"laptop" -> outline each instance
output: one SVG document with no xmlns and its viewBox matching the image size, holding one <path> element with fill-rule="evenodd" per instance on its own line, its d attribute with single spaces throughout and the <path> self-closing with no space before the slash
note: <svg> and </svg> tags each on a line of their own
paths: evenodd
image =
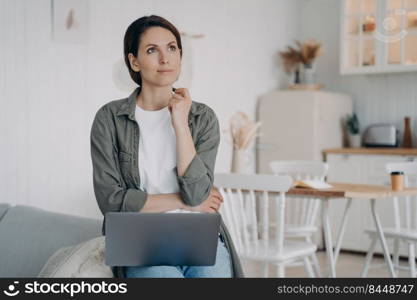
<svg viewBox="0 0 417 300">
<path fill-rule="evenodd" d="M 151 213 L 129 212 L 108 212 L 105 216 L 105 264 L 109 266 L 159 266 L 164 265 L 177 266 L 181 265 L 192 266 L 210 266 L 215 264 L 220 225 L 220 214 L 216 213 Z"/>
</svg>

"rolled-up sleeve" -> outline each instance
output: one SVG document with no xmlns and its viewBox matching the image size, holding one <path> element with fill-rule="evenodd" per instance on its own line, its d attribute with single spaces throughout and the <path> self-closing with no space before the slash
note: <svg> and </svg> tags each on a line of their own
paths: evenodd
<svg viewBox="0 0 417 300">
<path fill-rule="evenodd" d="M 204 115 L 203 119 L 198 127 L 201 131 L 197 136 L 197 140 L 195 144 L 196 154 L 190 163 L 183 176 L 178 176 L 181 197 L 186 204 L 192 206 L 196 206 L 202 203 L 208 196 L 213 186 L 214 174 L 214 168 L 220 140 L 220 132 L 218 120 L 214 112 L 211 108 L 207 107 L 207 110 Z"/>
<path fill-rule="evenodd" d="M 139 212 L 146 202 L 147 197 L 147 193 L 137 189 L 125 188 L 122 181 L 119 164 L 117 158 L 117 150 L 115 146 L 114 136 L 110 129 L 110 119 L 103 106 L 97 113 L 93 122 L 90 138 L 91 146 L 91 153 L 93 168 L 93 183 L 95 196 L 99 207 L 103 215 L 108 212 Z"/>
</svg>

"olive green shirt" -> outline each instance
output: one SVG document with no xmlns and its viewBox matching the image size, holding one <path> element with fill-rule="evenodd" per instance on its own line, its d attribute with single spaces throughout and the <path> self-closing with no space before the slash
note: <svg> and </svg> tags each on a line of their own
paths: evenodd
<svg viewBox="0 0 417 300">
<path fill-rule="evenodd" d="M 140 132 L 135 115 L 136 101 L 141 88 L 139 86 L 128 98 L 112 101 L 106 104 L 99 109 L 94 119 L 91 131 L 91 153 L 93 168 L 93 178 L 94 192 L 99 207 L 104 217 L 107 212 L 140 212 L 147 199 L 147 192 L 140 190 L 140 182 L 138 162 L 138 156 Z M 215 161 L 220 140 L 220 133 L 218 120 L 213 110 L 208 106 L 202 103 L 192 101 L 188 122 L 196 150 L 196 154 L 190 163 L 183 176 L 177 176 L 182 200 L 186 205 L 197 206 L 207 198 L 213 186 Z M 221 236 L 231 255 L 233 273 L 235 277 L 244 277 L 240 262 L 226 227 L 222 220 L 220 231 Z M 122 268 L 115 267 L 113 271 L 116 277 L 125 277 Z M 102 230 L 105 235 L 105 217 Z"/>
</svg>

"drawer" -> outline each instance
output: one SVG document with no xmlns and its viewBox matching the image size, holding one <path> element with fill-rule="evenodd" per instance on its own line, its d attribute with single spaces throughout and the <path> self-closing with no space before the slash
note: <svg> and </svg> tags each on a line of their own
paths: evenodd
<svg viewBox="0 0 417 300">
<path fill-rule="evenodd" d="M 382 177 L 388 174 L 386 170 L 386 164 L 390 163 L 403 162 L 405 161 L 403 157 L 399 156 L 373 156 L 367 160 L 367 164 L 368 176 L 371 177 Z"/>
<path fill-rule="evenodd" d="M 390 155 L 388 156 L 372 156 L 372 158 L 367 161 L 367 170 L 366 168 L 367 173 L 365 176 L 367 183 L 371 184 L 375 184 L 390 185 L 390 176 L 387 172 L 386 168 L 386 164 L 391 163 L 399 163 L 404 162 L 413 161 L 415 157 Z"/>
<path fill-rule="evenodd" d="M 363 169 L 364 165 L 364 160 L 363 156 L 357 155 L 328 155 L 327 160 L 329 167 L 328 173 L 327 180 L 331 182 L 360 183 L 363 182 L 364 177 L 363 176 L 365 170 Z"/>
</svg>

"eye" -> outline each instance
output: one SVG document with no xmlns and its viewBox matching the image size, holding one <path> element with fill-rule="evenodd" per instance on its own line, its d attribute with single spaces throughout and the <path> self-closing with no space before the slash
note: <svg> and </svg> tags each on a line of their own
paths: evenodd
<svg viewBox="0 0 417 300">
<path fill-rule="evenodd" d="M 154 50 L 157 50 L 153 47 L 149 48 L 146 50 L 147 55 L 148 54 L 150 54 L 154 52 Z"/>
<path fill-rule="evenodd" d="M 172 51 L 176 51 L 177 47 L 174 45 L 172 45 L 168 48 Z"/>
</svg>

